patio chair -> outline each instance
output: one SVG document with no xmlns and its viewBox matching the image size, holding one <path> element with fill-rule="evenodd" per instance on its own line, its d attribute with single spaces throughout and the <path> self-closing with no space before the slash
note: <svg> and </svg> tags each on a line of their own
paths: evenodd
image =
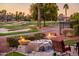
<svg viewBox="0 0 79 59">
<path fill-rule="evenodd" d="M 69 53 L 71 50 L 70 46 L 67 46 L 65 45 L 63 40 L 52 40 L 54 52 L 57 52 L 55 53 L 60 52 L 61 55 L 65 54 L 63 53 L 70 55 L 70 53 Z"/>
</svg>

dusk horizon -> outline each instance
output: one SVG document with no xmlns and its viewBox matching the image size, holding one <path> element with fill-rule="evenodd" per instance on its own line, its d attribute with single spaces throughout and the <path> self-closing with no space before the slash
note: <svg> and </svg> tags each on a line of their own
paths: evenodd
<svg viewBox="0 0 79 59">
<path fill-rule="evenodd" d="M 30 3 L 0 3 L 0 56 L 79 56 L 79 4 L 77 3 L 32 3 L 34 4 Z"/>
<path fill-rule="evenodd" d="M 30 14 L 30 7 L 31 3 L 1 3 L 0 6 L 0 10 L 4 10 L 3 9 L 7 10 L 7 12 L 15 13 L 16 11 L 23 12 L 26 14 L 24 15 Z M 74 13 L 79 12 L 79 4 L 77 3 L 69 3 L 68 6 L 69 4 L 68 15 L 69 16 Z M 63 13 L 65 16 L 64 11 L 63 7 L 65 3 L 57 3 L 57 5 L 59 8 L 58 15 L 62 13 Z"/>
</svg>

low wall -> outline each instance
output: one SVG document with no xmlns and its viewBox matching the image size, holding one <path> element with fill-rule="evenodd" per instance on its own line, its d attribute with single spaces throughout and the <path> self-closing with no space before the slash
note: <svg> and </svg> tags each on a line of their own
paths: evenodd
<svg viewBox="0 0 79 59">
<path fill-rule="evenodd" d="M 7 41 L 7 37 L 0 36 L 0 53 L 4 53 L 10 51 L 9 45 L 8 45 Z"/>
</svg>

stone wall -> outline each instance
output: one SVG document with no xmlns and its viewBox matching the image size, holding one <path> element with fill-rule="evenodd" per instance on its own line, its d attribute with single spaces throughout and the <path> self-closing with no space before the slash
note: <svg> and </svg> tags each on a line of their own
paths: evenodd
<svg viewBox="0 0 79 59">
<path fill-rule="evenodd" d="M 10 51 L 9 46 L 7 42 L 7 38 L 2 36 L 0 36 L 0 53 L 2 53 Z"/>
</svg>

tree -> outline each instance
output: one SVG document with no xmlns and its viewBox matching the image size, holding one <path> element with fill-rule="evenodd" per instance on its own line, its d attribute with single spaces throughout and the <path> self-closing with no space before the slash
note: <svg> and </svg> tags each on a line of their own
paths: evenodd
<svg viewBox="0 0 79 59">
<path fill-rule="evenodd" d="M 69 8 L 68 4 L 64 4 L 63 9 L 65 9 L 65 14 L 67 17 L 67 11 Z"/>
<path fill-rule="evenodd" d="M 75 25 L 73 26 L 75 27 L 73 27 L 75 31 L 74 31 L 76 36 L 79 36 L 79 24 Z"/>
<path fill-rule="evenodd" d="M 0 22 L 2 19 L 2 12 L 0 10 Z"/>
<path fill-rule="evenodd" d="M 40 21 L 44 20 L 43 21 L 45 22 L 45 20 L 49 20 L 47 21 L 53 20 L 57 20 L 57 16 L 58 12 L 57 13 L 58 9 L 58 5 L 57 7 L 56 3 L 39 3 L 41 4 L 37 3 L 36 4 L 32 4 L 31 7 L 31 13 L 32 17 L 34 20 L 38 20 L 39 22 L 40 24 Z M 39 21 L 38 18 L 40 18 L 40 19 Z M 38 7 L 39 4 L 39 9 Z M 37 14 L 41 14 L 39 15 Z M 41 16 L 39 17 L 37 16 Z M 45 27 L 45 23 L 44 24 Z M 41 12 L 39 12 L 39 11 L 40 11 Z"/>
<path fill-rule="evenodd" d="M 14 18 L 14 14 L 10 12 L 8 14 L 7 12 L 6 19 L 8 21 L 12 21 Z"/>
<path fill-rule="evenodd" d="M 25 13 L 23 12 L 18 12 L 17 10 L 15 18 L 17 21 L 23 21 L 25 18 Z"/>
<path fill-rule="evenodd" d="M 26 13 L 22 12 L 22 17 L 21 15 L 22 22 L 25 18 L 24 19 L 25 15 L 25 14 Z"/>
<path fill-rule="evenodd" d="M 42 6 L 41 2 L 40 4 L 38 3 L 34 4 L 32 4 L 31 7 L 31 14 L 34 20 L 38 20 L 38 25 L 40 28 L 41 24 L 40 25 L 41 22 L 41 18 L 40 20 L 41 16 L 40 15 L 41 9 L 40 9 Z"/>
<path fill-rule="evenodd" d="M 73 14 L 70 16 L 70 18 L 72 22 L 71 21 L 71 25 L 72 29 L 75 25 L 79 25 L 79 12 L 77 12 Z"/>
<path fill-rule="evenodd" d="M 27 14 L 27 21 L 31 21 L 31 17 L 32 19 L 31 15 Z"/>
<path fill-rule="evenodd" d="M 1 13 L 2 21 L 6 20 L 6 15 L 7 11 L 6 10 L 2 10 Z"/>
<path fill-rule="evenodd" d="M 2 15 L 6 15 L 7 11 L 6 10 L 2 10 Z"/>
<path fill-rule="evenodd" d="M 79 12 L 77 12 L 73 14 L 70 16 L 70 19 L 77 20 L 79 20 Z"/>
<path fill-rule="evenodd" d="M 0 20 L 3 21 L 13 21 L 11 20 L 21 21 L 26 20 L 28 18 L 30 19 L 31 17 L 30 16 L 28 17 L 27 14 L 26 16 L 24 12 L 15 11 L 17 12 L 14 14 L 10 12 L 8 14 L 6 10 L 1 10 L 0 13 Z"/>
<path fill-rule="evenodd" d="M 16 21 L 19 21 L 20 16 L 18 15 L 20 14 L 17 10 L 15 16 Z"/>
</svg>

